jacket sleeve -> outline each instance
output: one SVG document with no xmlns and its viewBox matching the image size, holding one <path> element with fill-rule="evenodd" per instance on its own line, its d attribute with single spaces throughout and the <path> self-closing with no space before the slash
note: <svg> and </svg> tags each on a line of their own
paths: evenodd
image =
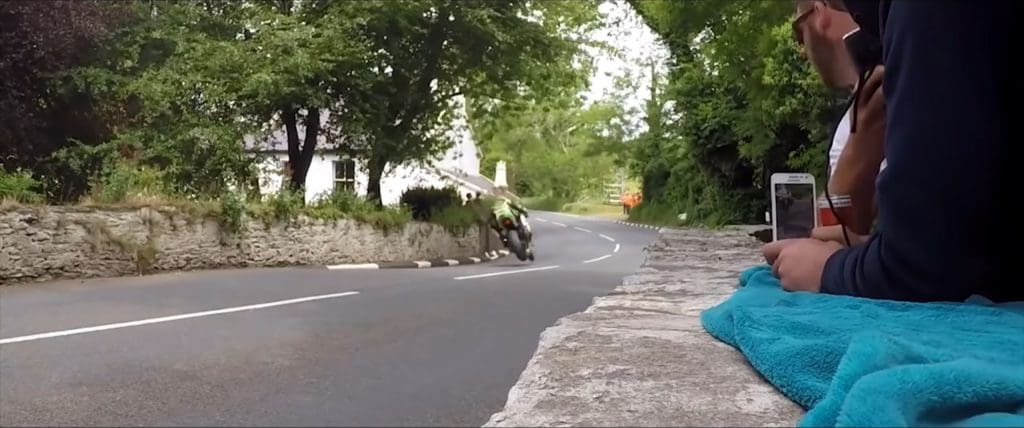
<svg viewBox="0 0 1024 428">
<path fill-rule="evenodd" d="M 1000 85 L 1007 74 L 1006 60 L 1016 48 L 1008 46 L 1014 2 L 996 0 L 979 4 L 963 1 L 905 1 L 892 3 L 883 37 L 885 70 L 884 87 L 887 123 L 885 156 L 889 166 L 880 175 L 877 191 L 879 207 L 879 231 L 864 244 L 838 251 L 827 261 L 822 278 L 822 292 L 886 299 L 922 301 L 946 300 L 961 301 L 972 294 L 972 285 L 990 274 L 988 237 L 995 219 L 994 200 L 1000 147 L 1002 139 Z"/>
</svg>

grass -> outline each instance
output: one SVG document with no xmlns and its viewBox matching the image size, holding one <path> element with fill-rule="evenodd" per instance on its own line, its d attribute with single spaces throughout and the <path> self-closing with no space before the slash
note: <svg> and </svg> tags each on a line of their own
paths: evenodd
<svg viewBox="0 0 1024 428">
<path fill-rule="evenodd" d="M 433 212 L 430 217 L 430 222 L 439 225 L 450 233 L 457 234 L 464 234 L 475 225 L 481 223 L 481 217 L 477 210 L 470 206 L 453 205 Z"/>
<path fill-rule="evenodd" d="M 680 226 L 684 224 L 679 218 L 679 213 L 673 208 L 667 205 L 655 203 L 643 203 L 631 210 L 629 220 L 634 222 L 658 226 L 669 226 L 671 227 Z"/>
<path fill-rule="evenodd" d="M 2 198 L 0 201 L 0 213 L 10 212 L 24 207 L 22 203 L 15 199 L 11 198 Z"/>
<path fill-rule="evenodd" d="M 619 218 L 623 217 L 621 205 L 614 205 L 604 204 L 600 199 L 587 199 L 579 201 L 570 201 L 563 198 L 553 197 L 528 197 L 523 199 L 523 203 L 526 208 L 532 210 L 559 212 L 589 216 L 595 216 L 611 218 Z"/>
<path fill-rule="evenodd" d="M 605 204 L 598 201 L 582 201 L 569 203 L 562 206 L 561 212 L 569 213 L 588 216 L 594 216 L 612 218 L 622 218 L 626 216 L 623 213 L 621 205 L 615 205 Z"/>
<path fill-rule="evenodd" d="M 558 197 L 524 197 L 522 199 L 522 203 L 528 210 L 551 211 L 560 211 L 564 205 L 568 202 L 566 199 Z"/>
</svg>

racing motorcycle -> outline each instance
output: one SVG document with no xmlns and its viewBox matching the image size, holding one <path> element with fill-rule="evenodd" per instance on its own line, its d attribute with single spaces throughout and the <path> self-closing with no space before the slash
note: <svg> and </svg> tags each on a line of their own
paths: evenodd
<svg viewBox="0 0 1024 428">
<path fill-rule="evenodd" d="M 532 232 L 527 222 L 523 219 L 517 218 L 514 216 L 502 216 L 499 220 L 499 224 L 501 228 L 502 239 L 506 247 L 521 261 L 534 260 L 532 240 Z"/>
</svg>

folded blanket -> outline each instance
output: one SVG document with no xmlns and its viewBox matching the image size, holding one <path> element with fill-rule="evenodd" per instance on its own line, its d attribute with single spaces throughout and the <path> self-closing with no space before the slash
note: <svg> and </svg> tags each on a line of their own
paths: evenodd
<svg viewBox="0 0 1024 428">
<path fill-rule="evenodd" d="M 710 334 L 740 350 L 760 373 L 786 395 L 809 410 L 799 426 L 1005 426 L 1024 427 L 1024 303 L 995 305 L 981 298 L 962 303 L 911 303 L 783 291 L 768 267 L 756 267 L 741 273 L 741 286 L 727 301 L 702 313 L 702 324 Z"/>
</svg>

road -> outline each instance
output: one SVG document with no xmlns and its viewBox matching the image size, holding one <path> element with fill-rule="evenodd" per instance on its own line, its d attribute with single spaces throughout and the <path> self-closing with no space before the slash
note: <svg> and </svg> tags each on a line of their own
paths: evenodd
<svg viewBox="0 0 1024 428">
<path fill-rule="evenodd" d="M 538 212 L 531 217 L 537 241 L 537 261 L 531 264 L 508 257 L 486 264 L 414 270 L 330 270 L 310 268 L 256 269 L 163 274 L 154 276 L 0 287 L 0 425 L 208 426 L 213 425 L 310 426 L 418 425 L 478 426 L 502 407 L 509 391 L 535 350 L 539 334 L 561 317 L 585 309 L 593 297 L 607 293 L 642 263 L 642 248 L 654 238 L 656 232 L 603 221 Z"/>
</svg>

